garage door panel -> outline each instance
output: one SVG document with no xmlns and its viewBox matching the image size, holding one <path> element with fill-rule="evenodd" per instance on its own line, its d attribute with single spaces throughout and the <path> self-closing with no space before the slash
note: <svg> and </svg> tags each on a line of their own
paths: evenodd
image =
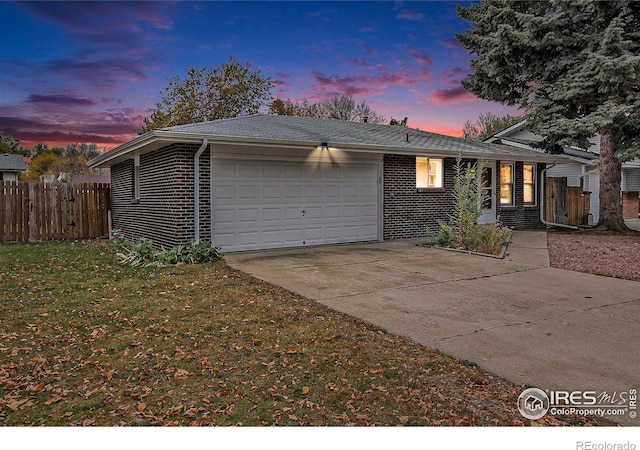
<svg viewBox="0 0 640 450">
<path fill-rule="evenodd" d="M 222 251 L 235 251 L 370 240 L 378 239 L 379 206 L 378 163 L 338 164 L 316 163 L 309 165 L 301 162 L 221 160 L 214 159 L 214 174 L 219 174 L 213 180 L 213 234 L 214 244 L 222 246 Z"/>
<path fill-rule="evenodd" d="M 220 202 L 224 202 L 226 200 L 234 201 L 236 197 L 236 193 L 235 186 L 219 185 L 214 191 L 214 201 L 216 204 L 220 204 Z M 228 204 L 228 202 L 222 204 Z"/>
<path fill-rule="evenodd" d="M 240 209 L 238 212 L 238 221 L 240 224 L 247 223 L 254 223 L 260 219 L 260 208 L 252 208 L 250 209 Z"/>
<path fill-rule="evenodd" d="M 242 178 L 259 178 L 261 175 L 261 170 L 262 166 L 257 163 L 243 163 L 239 165 L 238 176 Z"/>
<path fill-rule="evenodd" d="M 283 215 L 283 208 L 279 207 L 266 207 L 262 209 L 263 216 L 263 220 L 268 222 L 271 221 L 280 221 Z"/>
<path fill-rule="evenodd" d="M 282 197 L 282 187 L 279 185 L 263 185 L 262 198 L 265 200 L 280 200 Z"/>
<path fill-rule="evenodd" d="M 233 225 L 236 221 L 236 213 L 235 209 L 216 209 L 214 212 L 214 222 L 221 224 L 229 224 Z"/>
</svg>

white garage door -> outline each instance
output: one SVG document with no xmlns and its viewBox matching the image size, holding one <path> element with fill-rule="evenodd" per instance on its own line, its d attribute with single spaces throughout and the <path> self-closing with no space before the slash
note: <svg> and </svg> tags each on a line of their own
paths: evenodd
<svg viewBox="0 0 640 450">
<path fill-rule="evenodd" d="M 309 163 L 285 161 L 256 161 L 213 159 L 213 244 L 221 246 L 224 252 L 375 240 L 379 239 L 378 174 L 378 163 Z"/>
</svg>

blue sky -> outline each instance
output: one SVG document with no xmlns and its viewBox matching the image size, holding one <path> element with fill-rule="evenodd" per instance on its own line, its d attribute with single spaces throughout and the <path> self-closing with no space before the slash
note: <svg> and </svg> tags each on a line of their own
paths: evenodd
<svg viewBox="0 0 640 450">
<path fill-rule="evenodd" d="M 460 135 L 464 121 L 476 119 L 480 113 L 490 111 L 498 115 L 518 113 L 514 109 L 477 99 L 459 85 L 469 71 L 470 55 L 455 42 L 455 34 L 469 26 L 456 16 L 456 2 L 422 1 L 388 2 L 378 1 L 327 2 L 297 1 L 282 2 L 270 1 L 198 1 L 164 2 L 0 2 L 0 15 L 3 19 L 0 43 L 0 131 L 19 138 L 26 148 L 40 142 L 60 146 L 73 142 L 96 142 L 100 148 L 111 148 L 134 137 L 171 76 L 183 76 L 186 68 L 220 66 L 232 56 L 272 79 L 274 98 L 314 101 L 337 94 L 346 94 L 365 101 L 385 118 L 409 118 L 409 126 L 450 135 Z"/>
</svg>

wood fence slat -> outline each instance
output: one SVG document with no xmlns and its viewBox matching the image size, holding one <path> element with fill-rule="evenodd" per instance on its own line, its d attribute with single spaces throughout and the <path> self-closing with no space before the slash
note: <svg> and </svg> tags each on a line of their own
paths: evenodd
<svg viewBox="0 0 640 450">
<path fill-rule="evenodd" d="M 108 235 L 108 213 L 110 197 L 110 188 L 108 184 L 86 183 L 78 184 L 64 183 L 18 182 L 4 182 L 0 183 L 0 242 L 15 242 L 90 239 Z"/>
</svg>

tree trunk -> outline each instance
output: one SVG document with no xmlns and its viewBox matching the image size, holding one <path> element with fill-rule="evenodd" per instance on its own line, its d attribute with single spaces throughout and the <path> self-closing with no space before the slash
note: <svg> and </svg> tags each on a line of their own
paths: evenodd
<svg viewBox="0 0 640 450">
<path fill-rule="evenodd" d="M 601 132 L 600 143 L 600 179 L 599 202 L 599 221 L 595 228 L 599 230 L 607 230 L 626 233 L 631 231 L 625 224 L 622 213 L 621 198 L 621 164 L 615 154 L 616 140 L 615 135 L 609 130 Z"/>
</svg>

